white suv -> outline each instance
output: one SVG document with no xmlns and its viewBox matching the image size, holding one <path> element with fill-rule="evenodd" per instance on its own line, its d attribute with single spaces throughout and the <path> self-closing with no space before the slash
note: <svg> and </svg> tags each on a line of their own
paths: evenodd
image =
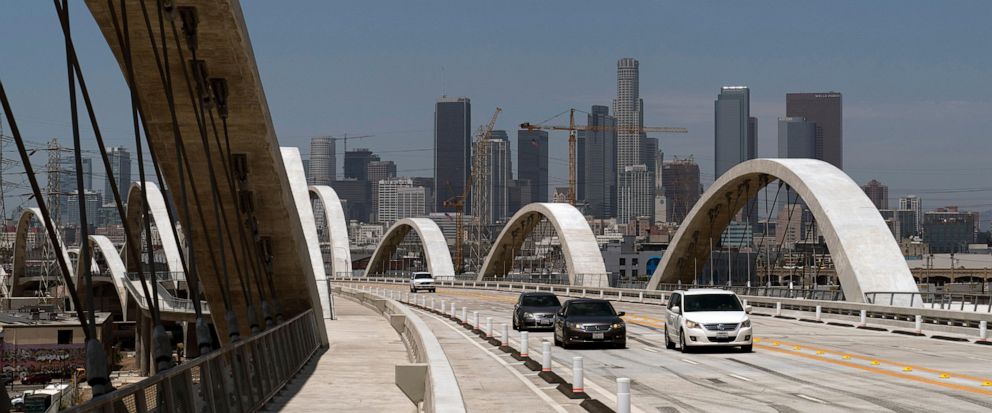
<svg viewBox="0 0 992 413">
<path fill-rule="evenodd" d="M 751 312 L 749 306 L 745 307 L 735 293 L 726 290 L 714 289 L 691 289 L 687 291 L 677 291 L 673 292 L 668 303 L 665 330 L 666 349 L 674 349 L 677 341 L 682 352 L 690 352 L 690 347 L 715 346 L 740 347 L 743 352 L 751 352 L 753 340 L 751 321 L 747 314 Z"/>
<path fill-rule="evenodd" d="M 431 273 L 425 272 L 415 272 L 412 276 L 410 282 L 410 292 L 414 293 L 420 290 L 428 290 L 431 292 L 435 292 L 434 280 Z"/>
</svg>

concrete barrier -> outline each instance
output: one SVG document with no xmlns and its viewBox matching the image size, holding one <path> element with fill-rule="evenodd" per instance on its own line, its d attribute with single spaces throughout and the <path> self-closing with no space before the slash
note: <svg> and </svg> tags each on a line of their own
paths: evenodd
<svg viewBox="0 0 992 413">
<path fill-rule="evenodd" d="M 397 301 L 375 297 L 370 293 L 347 287 L 333 286 L 334 291 L 344 296 L 355 300 L 374 309 L 387 318 L 400 335 L 413 357 L 412 364 L 396 367 L 397 384 L 412 401 L 421 405 L 424 412 L 466 412 L 465 403 L 453 370 L 440 344 L 430 328 L 417 314 Z"/>
</svg>

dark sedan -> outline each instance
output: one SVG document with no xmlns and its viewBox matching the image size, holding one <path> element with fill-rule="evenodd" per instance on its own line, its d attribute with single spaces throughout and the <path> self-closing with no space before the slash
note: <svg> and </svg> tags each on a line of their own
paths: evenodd
<svg viewBox="0 0 992 413">
<path fill-rule="evenodd" d="M 532 328 L 544 328 L 549 329 L 553 328 L 553 321 L 556 313 L 560 310 L 561 306 L 560 302 L 555 294 L 544 292 L 525 292 L 520 295 L 514 307 L 514 310 L 512 323 L 514 330 L 522 330 Z"/>
<path fill-rule="evenodd" d="M 555 345 L 567 348 L 573 344 L 586 343 L 598 343 L 609 344 L 617 348 L 626 348 L 626 331 L 625 322 L 620 318 L 626 314 L 622 312 L 617 313 L 608 301 L 595 299 L 577 299 L 567 301 L 555 317 L 554 332 L 554 339 Z"/>
</svg>

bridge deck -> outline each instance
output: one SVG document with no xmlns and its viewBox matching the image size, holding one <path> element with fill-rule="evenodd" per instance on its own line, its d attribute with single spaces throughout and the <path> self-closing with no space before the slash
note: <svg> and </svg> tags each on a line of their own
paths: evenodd
<svg viewBox="0 0 992 413">
<path fill-rule="evenodd" d="M 266 411 L 303 412 L 322 412 L 331 411 L 354 412 L 409 412 L 416 411 L 413 405 L 394 383 L 394 365 L 409 363 L 406 349 L 399 336 L 386 320 L 374 311 L 349 299 L 335 300 L 337 320 L 324 320 L 330 340 L 330 348 L 311 360 L 276 398 L 266 406 Z"/>
<path fill-rule="evenodd" d="M 586 387 L 592 389 L 591 395 L 610 405 L 616 378 L 631 377 L 634 411 L 694 411 L 739 410 L 761 412 L 790 411 L 971 411 L 992 408 L 992 388 L 981 383 L 992 379 L 992 355 L 988 347 L 940 340 L 758 316 L 753 317 L 757 338 L 754 353 L 744 354 L 731 350 L 708 351 L 686 354 L 663 348 L 664 306 L 613 302 L 617 309 L 628 313 L 628 349 L 554 349 L 555 370 L 566 379 L 572 377 L 568 368 L 572 355 L 585 357 Z M 480 318 L 493 317 L 494 326 L 508 322 L 516 293 L 441 288 L 433 297 L 454 301 L 480 313 Z M 531 358 L 540 359 L 540 341 L 551 338 L 551 332 L 532 332 L 530 340 Z M 455 347 L 442 340 L 448 354 L 480 350 Z M 512 346 L 517 347 L 517 333 L 511 331 Z M 449 329 L 432 324 L 436 334 Z M 520 397 L 519 392 L 505 397 Z"/>
</svg>

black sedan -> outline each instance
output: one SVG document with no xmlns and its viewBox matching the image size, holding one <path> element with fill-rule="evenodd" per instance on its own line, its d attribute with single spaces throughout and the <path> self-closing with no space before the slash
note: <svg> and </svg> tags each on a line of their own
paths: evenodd
<svg viewBox="0 0 992 413">
<path fill-rule="evenodd" d="M 625 322 L 620 318 L 626 314 L 622 312 L 617 313 L 609 301 L 596 299 L 576 299 L 567 301 L 555 317 L 554 330 L 554 339 L 555 345 L 567 348 L 573 344 L 584 343 L 598 343 L 609 344 L 617 348 L 626 348 L 626 331 Z"/>
<path fill-rule="evenodd" d="M 561 306 L 560 302 L 554 294 L 545 292 L 525 292 L 519 296 L 514 308 L 512 323 L 514 330 L 522 330 L 530 328 L 544 328 L 549 329 L 553 328 L 553 321 L 556 313 L 560 310 Z"/>
</svg>

